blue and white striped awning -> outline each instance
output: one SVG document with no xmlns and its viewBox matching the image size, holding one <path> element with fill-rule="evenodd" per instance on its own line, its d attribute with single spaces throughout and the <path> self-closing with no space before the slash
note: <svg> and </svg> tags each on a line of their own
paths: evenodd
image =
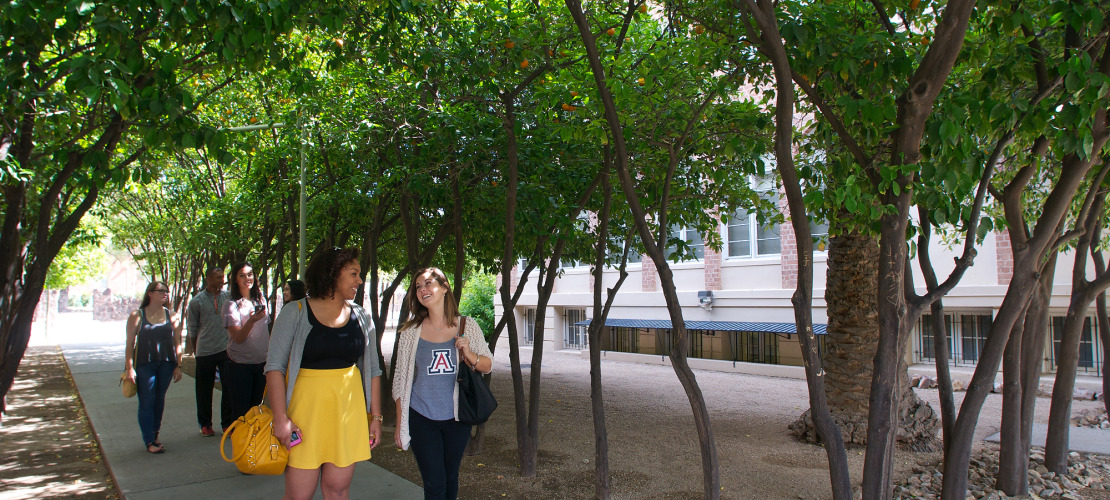
<svg viewBox="0 0 1110 500">
<path fill-rule="evenodd" d="M 720 321 L 685 321 L 687 330 L 733 331 L 744 332 L 760 332 L 780 334 L 796 334 L 796 325 L 792 323 L 758 322 Z M 607 318 L 604 326 L 613 327 L 648 329 L 672 329 L 672 322 L 668 320 L 655 320 L 633 319 Z M 827 333 L 825 324 L 813 324 L 815 335 L 823 335 Z M 588 326 L 592 320 L 588 319 L 575 324 L 581 326 Z"/>
</svg>

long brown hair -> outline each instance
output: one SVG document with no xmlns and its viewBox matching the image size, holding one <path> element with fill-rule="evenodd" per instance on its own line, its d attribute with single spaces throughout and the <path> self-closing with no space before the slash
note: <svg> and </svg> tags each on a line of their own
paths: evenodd
<svg viewBox="0 0 1110 500">
<path fill-rule="evenodd" d="M 418 285 L 417 281 L 423 274 L 430 273 L 432 278 L 447 290 L 444 296 L 444 314 L 447 325 L 453 327 L 456 323 L 456 318 L 458 314 L 458 305 L 455 300 L 454 295 L 445 273 L 437 267 L 428 267 L 419 270 L 414 274 L 405 300 L 407 301 L 411 318 L 402 325 L 401 330 L 405 330 L 419 324 L 430 315 L 430 311 L 418 300 L 416 292 Z"/>
<path fill-rule="evenodd" d="M 140 308 L 144 308 L 148 306 L 151 302 L 150 297 L 150 293 L 157 289 L 160 285 L 164 286 L 168 291 L 169 285 L 161 281 L 156 280 L 149 283 L 144 294 L 143 299 L 141 303 Z M 167 294 L 163 296 L 168 300 L 169 297 L 167 292 Z M 167 303 L 163 303 L 161 307 L 166 307 Z"/>
</svg>

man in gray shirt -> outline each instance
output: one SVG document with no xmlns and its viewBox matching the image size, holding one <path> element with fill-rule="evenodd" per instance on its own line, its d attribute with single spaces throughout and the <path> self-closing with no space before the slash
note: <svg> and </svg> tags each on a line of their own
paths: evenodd
<svg viewBox="0 0 1110 500">
<path fill-rule="evenodd" d="M 206 288 L 192 298 L 189 303 L 187 310 L 188 345 L 196 357 L 196 389 L 197 415 L 201 436 L 216 436 L 212 426 L 212 403 L 215 378 L 218 369 L 222 377 L 226 372 L 227 357 L 226 352 L 229 337 L 222 318 L 222 312 L 229 299 L 229 293 L 223 290 L 225 279 L 224 271 L 220 268 L 208 268 L 206 275 Z M 221 390 L 221 425 L 225 429 L 232 424 L 230 399 L 226 390 Z"/>
</svg>

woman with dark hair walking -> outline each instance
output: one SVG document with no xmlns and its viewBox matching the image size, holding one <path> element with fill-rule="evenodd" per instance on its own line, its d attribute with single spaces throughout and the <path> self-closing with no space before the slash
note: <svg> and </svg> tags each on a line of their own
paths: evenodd
<svg viewBox="0 0 1110 500">
<path fill-rule="evenodd" d="M 307 266 L 305 275 L 308 297 L 285 305 L 276 319 L 265 370 L 273 416 L 273 434 L 290 449 L 285 475 L 285 500 L 311 499 L 319 486 L 325 500 L 347 499 L 356 462 L 370 460 L 372 450 L 381 440 L 382 421 L 377 337 L 367 312 L 353 302 L 359 286 L 363 284 L 357 250 L 335 248 L 318 253 Z"/>
<path fill-rule="evenodd" d="M 489 373 L 492 369 L 492 356 L 482 330 L 476 321 L 465 321 L 465 328 L 458 314 L 458 307 L 446 276 L 441 269 L 432 267 L 416 271 L 406 298 L 413 317 L 399 328 L 393 392 L 396 401 L 397 421 L 395 443 L 398 448 L 409 449 L 410 443 L 423 481 L 425 499 L 452 500 L 458 497 L 458 479 L 462 458 L 470 436 L 471 426 L 458 421 L 458 385 L 456 381 L 460 362 L 465 362 L 478 372 Z"/>
<path fill-rule="evenodd" d="M 180 349 L 182 325 L 167 307 L 169 287 L 161 281 L 153 281 L 148 285 L 140 308 L 129 316 L 126 326 L 125 372 L 130 380 L 136 383 L 139 403 L 138 420 L 143 441 L 149 453 L 164 453 L 164 448 L 158 439 L 165 402 L 165 395 L 171 381 L 178 382 L 183 375 L 180 368 L 181 354 Z"/>
<path fill-rule="evenodd" d="M 234 267 L 231 274 L 233 283 L 230 287 L 231 300 L 226 303 L 223 313 L 225 326 L 229 332 L 227 373 L 221 375 L 221 381 L 228 392 L 231 405 L 231 418 L 236 419 L 246 414 L 252 407 L 261 404 L 265 388 L 265 379 L 263 371 L 267 356 L 269 340 L 269 320 L 266 306 L 251 265 L 244 262 Z"/>
<path fill-rule="evenodd" d="M 295 279 L 289 279 L 283 286 L 283 303 L 285 304 L 305 298 L 307 296 L 305 283 L 303 281 Z"/>
</svg>

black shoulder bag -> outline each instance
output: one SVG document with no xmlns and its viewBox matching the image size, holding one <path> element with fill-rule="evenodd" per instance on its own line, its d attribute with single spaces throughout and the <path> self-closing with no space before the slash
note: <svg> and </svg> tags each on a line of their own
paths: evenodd
<svg viewBox="0 0 1110 500">
<path fill-rule="evenodd" d="M 481 374 L 470 367 L 464 360 L 460 359 L 457 381 L 459 386 L 458 411 L 458 420 L 462 423 L 468 425 L 478 425 L 486 422 L 498 405 L 495 398 Z M 466 317 L 461 315 L 459 329 L 461 336 L 465 336 Z"/>
</svg>

